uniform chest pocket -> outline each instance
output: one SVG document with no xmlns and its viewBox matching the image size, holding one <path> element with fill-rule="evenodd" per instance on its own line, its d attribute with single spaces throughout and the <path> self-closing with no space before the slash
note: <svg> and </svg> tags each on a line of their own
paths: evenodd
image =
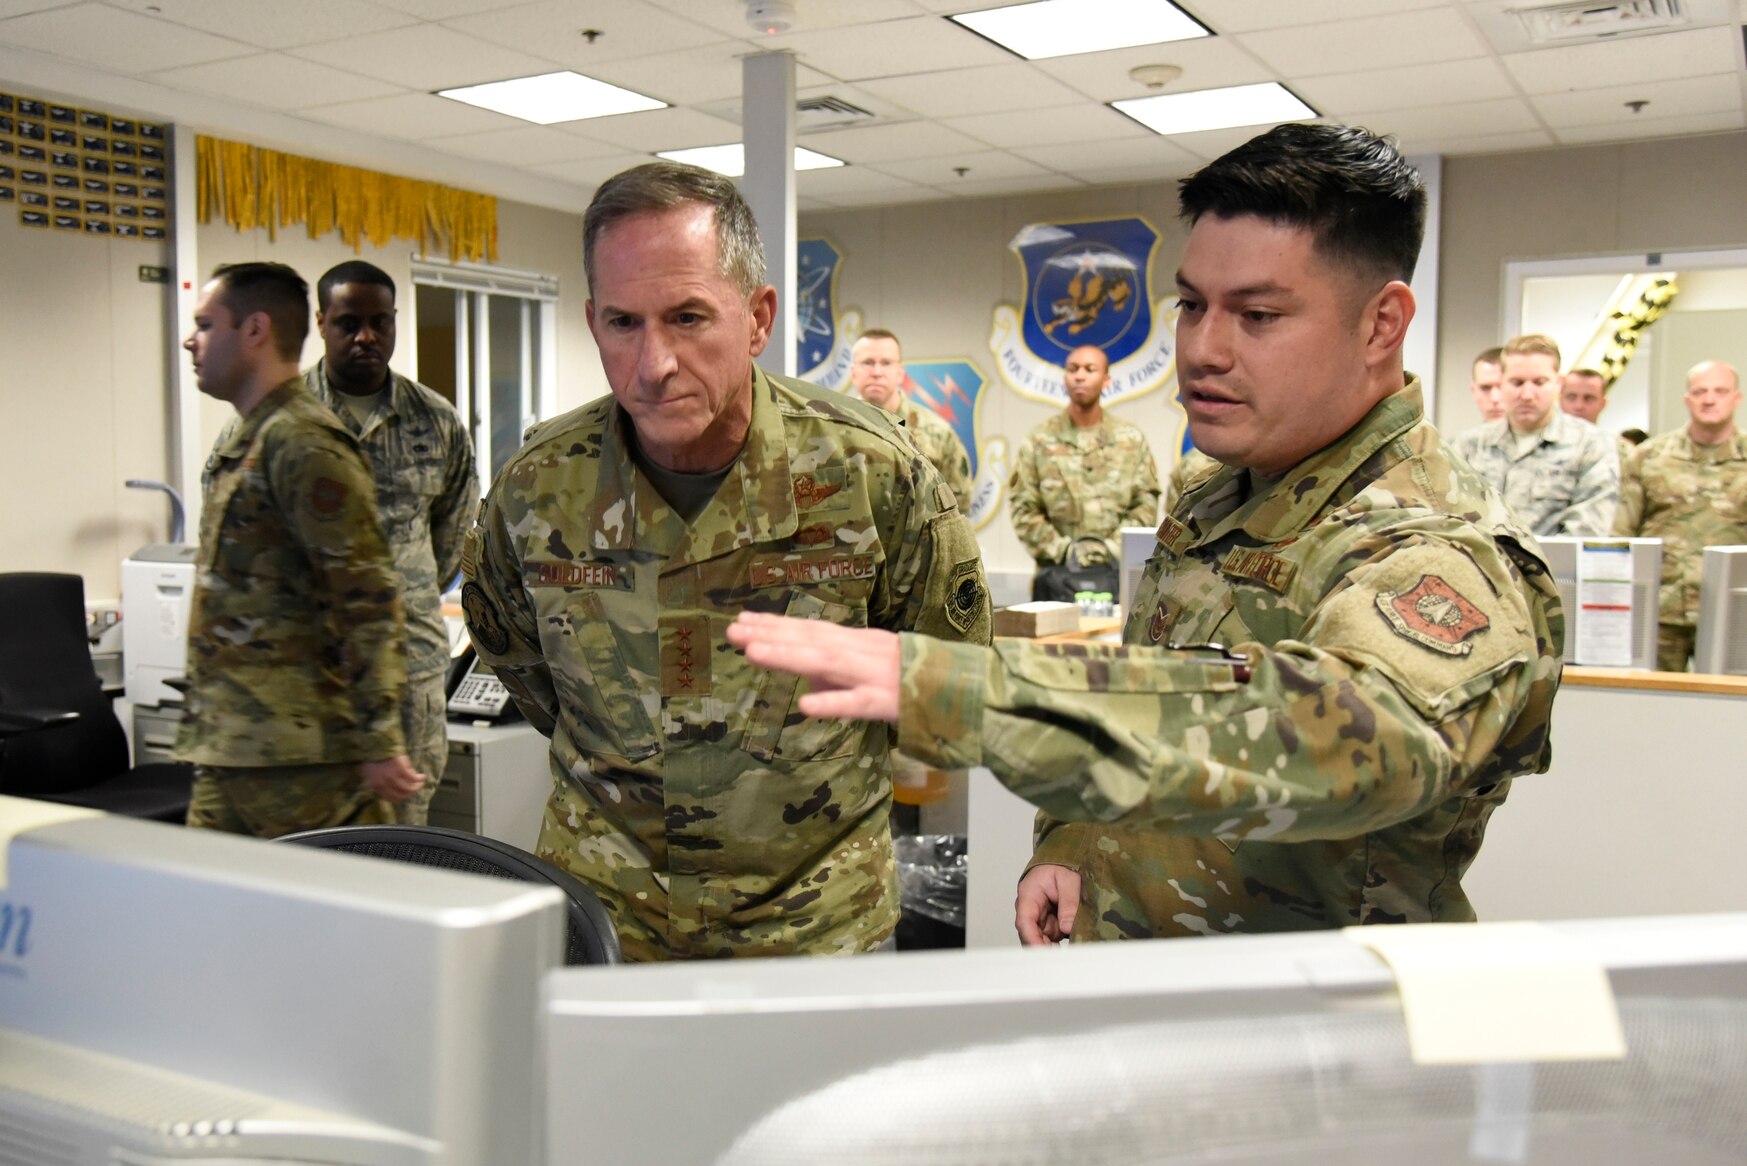
<svg viewBox="0 0 1747 1166">
<path fill-rule="evenodd" d="M 801 691 L 800 677 L 767 670 L 761 677 L 744 738 L 743 748 L 762 762 L 801 762 L 824 761 L 850 756 L 862 747 L 867 732 L 863 722 L 826 720 L 805 717 L 795 706 Z M 783 613 L 794 618 L 817 619 L 846 626 L 866 627 L 866 609 L 794 590 Z"/>
<path fill-rule="evenodd" d="M 541 640 L 559 701 L 581 713 L 577 721 L 596 739 L 577 742 L 584 751 L 612 753 L 631 761 L 645 759 L 659 750 L 660 742 L 643 696 L 656 690 L 653 678 L 638 679 L 627 664 L 613 626 L 596 591 L 577 589 L 554 591 L 554 600 L 540 604 Z"/>
</svg>

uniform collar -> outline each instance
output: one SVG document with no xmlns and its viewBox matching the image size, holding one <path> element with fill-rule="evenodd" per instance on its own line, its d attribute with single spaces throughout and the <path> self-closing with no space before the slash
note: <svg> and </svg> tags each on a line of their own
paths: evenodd
<svg viewBox="0 0 1747 1166">
<path fill-rule="evenodd" d="M 1423 421 L 1422 386 L 1417 377 L 1410 376 L 1403 388 L 1379 402 L 1359 423 L 1326 448 L 1305 459 L 1282 476 L 1278 486 L 1261 495 L 1245 499 L 1227 512 L 1210 504 L 1230 493 L 1242 496 L 1246 472 L 1225 465 L 1184 495 L 1184 504 L 1192 515 L 1197 506 L 1208 510 L 1209 523 L 1191 545 L 1209 542 L 1238 528 L 1260 542 L 1278 542 L 1304 529 L 1355 472 L 1384 448 Z"/>
<path fill-rule="evenodd" d="M 302 377 L 293 377 L 274 387 L 244 416 L 231 432 L 227 441 L 217 452 L 218 457 L 226 459 L 239 457 L 246 451 L 269 418 L 288 403 L 304 389 Z"/>
<path fill-rule="evenodd" d="M 342 396 L 330 383 L 325 373 L 325 356 L 303 374 L 304 383 L 349 429 L 354 422 L 350 410 L 345 407 Z M 400 383 L 402 378 L 389 368 L 382 391 L 383 395 L 378 405 L 382 419 L 397 415 L 402 391 Z"/>
<path fill-rule="evenodd" d="M 1723 449 L 1728 451 L 1721 460 L 1747 460 L 1747 434 L 1738 430 L 1732 437 L 1716 446 L 1704 446 L 1694 441 L 1686 427 L 1677 431 L 1678 437 L 1675 448 L 1679 455 L 1693 461 L 1699 460 L 1698 450 Z"/>
</svg>

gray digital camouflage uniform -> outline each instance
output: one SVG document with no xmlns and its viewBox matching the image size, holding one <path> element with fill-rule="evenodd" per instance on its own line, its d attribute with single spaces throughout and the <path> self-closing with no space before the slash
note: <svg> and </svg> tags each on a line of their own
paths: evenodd
<svg viewBox="0 0 1747 1166">
<path fill-rule="evenodd" d="M 1683 430 L 1657 436 L 1638 448 L 1624 465 L 1620 503 L 1613 534 L 1664 539 L 1659 607 L 1659 669 L 1684 672 L 1693 650 L 1700 597 L 1704 546 L 1747 544 L 1747 435 L 1738 434 L 1715 446 L 1699 445 Z"/>
<path fill-rule="evenodd" d="M 1156 463 L 1143 434 L 1136 426 L 1106 414 L 1097 426 L 1077 428 L 1065 410 L 1034 429 L 1017 453 L 1009 483 L 1010 518 L 1016 534 L 1039 566 L 1061 562 L 1071 542 L 1083 536 L 1111 540 L 1122 526 L 1153 526 L 1157 523 L 1160 486 Z"/>
<path fill-rule="evenodd" d="M 888 727 L 804 718 L 794 707 L 804 689 L 796 678 L 752 668 L 724 633 L 740 610 L 771 612 L 987 643 L 991 618 L 978 548 L 949 490 L 886 413 L 836 394 L 755 370 L 748 441 L 714 498 L 689 527 L 658 494 L 627 452 L 628 420 L 612 399 L 603 399 L 536 428 L 493 485 L 464 553 L 464 608 L 474 642 L 536 727 L 550 735 L 554 787 L 537 850 L 596 889 L 612 913 L 629 959 L 851 953 L 877 947 L 892 931 L 899 913 L 889 819 Z"/>
<path fill-rule="evenodd" d="M 1507 418 L 1494 421 L 1456 435 L 1450 445 L 1494 487 L 1533 535 L 1540 536 L 1604 537 L 1610 532 L 1619 494 L 1619 463 L 1616 439 L 1590 423 L 1555 409 L 1537 444 L 1519 455 Z"/>
<path fill-rule="evenodd" d="M 992 652 L 904 636 L 900 747 L 939 766 L 989 765 L 1010 788 L 1042 808 L 1034 862 L 1075 868 L 1084 880 L 1074 939 L 1111 939 L 1330 928 L 1363 923 L 1472 920 L 1460 882 L 1514 776 L 1544 770 L 1565 625 L 1556 588 L 1532 539 L 1466 464 L 1452 459 L 1423 414 L 1416 380 L 1333 444 L 1254 496 L 1249 475 L 1226 467 L 1191 486 L 1162 524 L 1120 646 L 997 641 Z M 1172 650 L 1215 641 L 1230 649 Z"/>
<path fill-rule="evenodd" d="M 391 371 L 386 395 L 361 426 L 326 378 L 324 360 L 304 372 L 305 384 L 356 437 L 372 468 L 378 516 L 391 549 L 405 607 L 408 684 L 402 719 L 410 760 L 428 778 L 423 790 L 395 806 L 396 821 L 419 825 L 427 820 L 429 802 L 447 764 L 444 687 L 450 658 L 448 634 L 441 610 L 441 590 L 459 571 L 461 545 L 478 493 L 473 456 L 466 429 L 452 405 L 435 392 Z"/>
<path fill-rule="evenodd" d="M 375 513 L 373 481 L 355 440 L 301 382 L 294 378 L 277 387 L 218 441 L 207 463 L 196 582 L 190 617 L 187 696 L 175 755 L 198 766 L 190 824 L 272 835 L 314 826 L 392 820 L 392 811 L 364 788 L 356 765 L 405 752 L 399 712 L 405 689 L 404 625 L 395 572 Z"/>
<path fill-rule="evenodd" d="M 972 496 L 972 486 L 969 455 L 950 424 L 933 411 L 906 398 L 901 411 L 906 434 L 952 490 L 961 508 L 968 505 Z"/>
</svg>

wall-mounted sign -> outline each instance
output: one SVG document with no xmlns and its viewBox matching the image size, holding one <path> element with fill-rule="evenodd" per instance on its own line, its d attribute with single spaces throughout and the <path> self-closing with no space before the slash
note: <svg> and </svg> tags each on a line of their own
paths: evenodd
<svg viewBox="0 0 1747 1166">
<path fill-rule="evenodd" d="M 842 254 L 826 239 L 816 238 L 797 240 L 796 333 L 796 376 L 809 382 L 840 391 L 850 385 L 850 348 L 863 328 L 860 311 L 852 310 L 836 315 L 836 284 Z"/>
<path fill-rule="evenodd" d="M 971 499 L 965 511 L 974 529 L 980 529 L 990 521 L 1003 501 L 1008 469 L 1006 440 L 998 436 L 981 441 L 979 437 L 978 412 L 988 380 L 972 361 L 960 360 L 906 361 L 905 394 L 912 402 L 929 409 L 949 423 L 969 454 L 973 486 Z"/>
<path fill-rule="evenodd" d="M 1107 404 L 1131 400 L 1164 387 L 1175 378 L 1171 300 L 1152 301 L 1149 279 L 1151 261 L 1159 240 L 1158 232 L 1142 218 L 1130 217 L 1029 224 L 1009 243 L 1024 267 L 1027 293 L 1021 307 L 997 306 L 989 344 L 999 374 L 1017 393 L 1035 400 L 1066 406 L 1061 366 L 1072 350 L 1089 344 L 1101 348 L 1109 359 L 1111 380 L 1102 400 Z"/>
</svg>

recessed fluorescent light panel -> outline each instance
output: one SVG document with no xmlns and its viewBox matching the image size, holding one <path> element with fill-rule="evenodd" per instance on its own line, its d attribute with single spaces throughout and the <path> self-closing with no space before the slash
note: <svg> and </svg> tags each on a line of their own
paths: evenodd
<svg viewBox="0 0 1747 1166">
<path fill-rule="evenodd" d="M 1318 113 L 1280 84 L 1270 82 L 1113 101 L 1112 106 L 1159 134 L 1166 136 L 1214 129 L 1310 120 L 1320 117 Z"/>
<path fill-rule="evenodd" d="M 665 108 L 667 103 L 569 71 L 552 73 L 438 91 L 438 95 L 542 125 Z"/>
<path fill-rule="evenodd" d="M 1034 60 L 1210 36 L 1209 30 L 1168 0 L 1039 0 L 1026 3 L 954 15 L 949 18 L 1024 58 Z"/>
<path fill-rule="evenodd" d="M 745 172 L 744 149 L 742 142 L 723 145 L 659 152 L 659 157 L 703 167 L 729 177 L 741 177 Z M 798 171 L 844 166 L 844 161 L 797 146 L 794 156 L 794 168 Z"/>
</svg>

